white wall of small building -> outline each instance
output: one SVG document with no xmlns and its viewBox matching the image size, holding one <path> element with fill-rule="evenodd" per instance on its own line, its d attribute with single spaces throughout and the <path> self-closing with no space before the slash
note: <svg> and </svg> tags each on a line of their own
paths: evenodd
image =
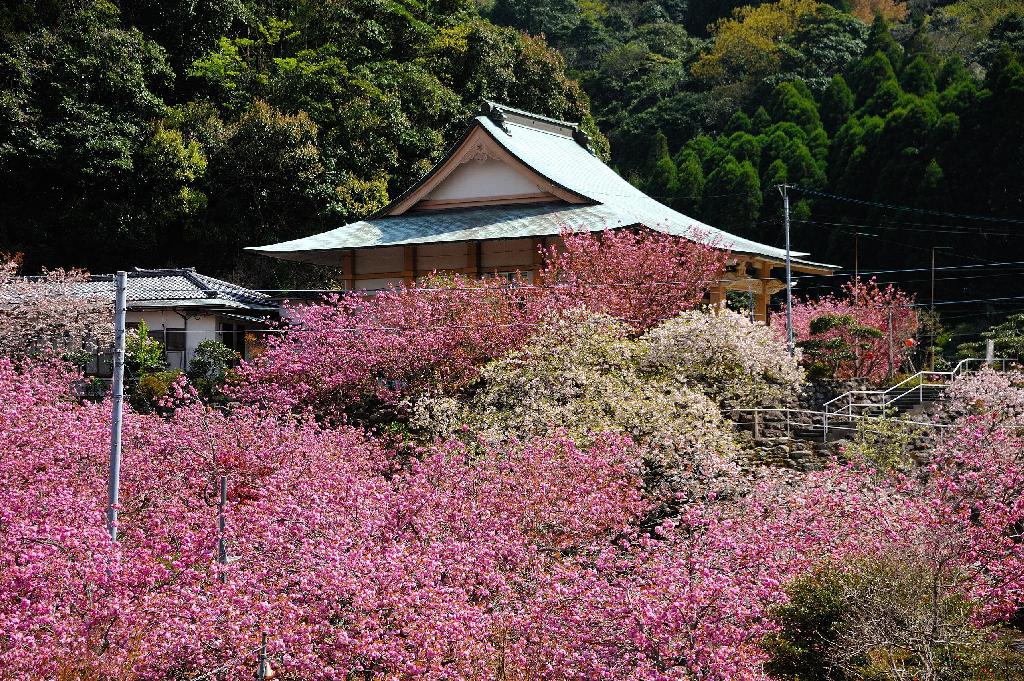
<svg viewBox="0 0 1024 681">
<path fill-rule="evenodd" d="M 129 309 L 126 313 L 126 323 L 138 323 L 144 320 L 150 331 L 174 329 L 185 331 L 185 348 L 184 357 L 180 358 L 168 352 L 168 360 L 171 369 L 186 369 L 198 345 L 204 340 L 219 340 L 217 318 L 215 314 L 209 313 L 202 313 L 195 316 L 184 316 L 172 310 L 135 310 Z"/>
</svg>

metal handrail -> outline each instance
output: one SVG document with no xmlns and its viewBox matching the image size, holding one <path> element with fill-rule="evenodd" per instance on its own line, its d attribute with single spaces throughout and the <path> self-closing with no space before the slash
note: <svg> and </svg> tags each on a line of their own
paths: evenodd
<svg viewBox="0 0 1024 681">
<path fill-rule="evenodd" d="M 739 408 L 729 409 L 729 411 L 746 412 L 778 412 L 808 414 L 824 416 L 827 412 L 807 409 L 791 408 L 770 408 L 749 407 L 745 408 Z M 942 429 L 957 427 L 953 424 L 943 424 L 930 421 L 917 421 L 900 419 L 902 423 Z M 857 414 L 850 414 L 849 417 L 854 419 L 883 420 L 885 417 Z"/>
<path fill-rule="evenodd" d="M 920 371 L 892 386 L 884 390 L 856 390 L 848 391 L 830 400 L 823 405 L 824 428 L 827 436 L 829 415 L 852 417 L 854 408 L 880 409 L 883 413 L 889 406 L 917 390 L 920 402 L 923 403 L 923 387 L 948 387 L 960 376 L 966 372 L 966 367 L 975 362 L 983 362 L 991 366 L 998 361 L 1001 370 L 1005 371 L 1007 358 L 967 358 L 960 361 L 951 371 Z M 854 402 L 854 395 L 874 395 L 883 397 L 881 402 Z M 948 375 L 949 379 L 946 383 L 926 382 L 925 377 L 936 378 Z M 890 393 L 909 383 L 914 384 L 895 397 L 889 397 Z M 833 410 L 832 405 L 844 399 L 846 404 Z"/>
</svg>

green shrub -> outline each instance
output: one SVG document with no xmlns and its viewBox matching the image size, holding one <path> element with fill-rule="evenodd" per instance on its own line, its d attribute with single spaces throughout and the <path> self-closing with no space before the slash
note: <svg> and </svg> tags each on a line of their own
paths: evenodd
<svg viewBox="0 0 1024 681">
<path fill-rule="evenodd" d="M 189 380 L 200 396 L 207 400 L 218 400 L 222 395 L 221 390 L 229 375 L 230 370 L 240 359 L 240 355 L 224 344 L 215 340 L 208 339 L 199 343 L 189 363 L 187 374 Z"/>
<path fill-rule="evenodd" d="M 167 367 L 163 344 L 149 337 L 149 331 L 144 319 L 139 324 L 138 328 L 127 332 L 125 338 L 125 373 L 128 380 L 134 383 L 147 374 L 163 371 Z"/>
<path fill-rule="evenodd" d="M 769 657 L 764 669 L 775 679 L 794 681 L 901 681 L 905 679 L 928 679 L 932 681 L 1008 681 L 1018 678 L 1024 657 L 1010 647 L 1010 638 L 1003 629 L 976 624 L 976 606 L 962 597 L 963 576 L 924 555 L 896 555 L 849 560 L 844 564 L 821 569 L 788 585 L 789 602 L 774 609 L 772 616 L 780 629 L 761 644 Z"/>
<path fill-rule="evenodd" d="M 136 384 L 131 394 L 130 402 L 134 410 L 144 413 L 151 413 L 159 411 L 159 401 L 167 395 L 173 382 L 181 375 L 181 371 L 173 370 L 149 373 L 141 377 Z"/>
</svg>

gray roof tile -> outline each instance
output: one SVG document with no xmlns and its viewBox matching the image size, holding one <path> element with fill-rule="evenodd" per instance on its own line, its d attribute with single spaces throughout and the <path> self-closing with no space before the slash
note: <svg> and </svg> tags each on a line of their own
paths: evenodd
<svg viewBox="0 0 1024 681">
<path fill-rule="evenodd" d="M 187 306 L 222 307 L 248 309 L 271 309 L 274 305 L 270 297 L 262 293 L 250 290 L 225 281 L 197 273 L 192 269 L 136 269 L 128 272 L 126 297 L 129 306 Z M 93 275 L 89 281 L 76 284 L 75 288 L 83 295 L 99 295 L 113 297 L 115 291 L 113 275 Z"/>
</svg>

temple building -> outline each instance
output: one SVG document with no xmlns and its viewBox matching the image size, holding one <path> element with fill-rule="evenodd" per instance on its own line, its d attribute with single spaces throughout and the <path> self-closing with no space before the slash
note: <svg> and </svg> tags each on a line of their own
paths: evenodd
<svg viewBox="0 0 1024 681">
<path fill-rule="evenodd" d="M 769 296 L 785 288 L 778 276 L 785 264 L 785 250 L 732 235 L 679 213 L 644 194 L 614 172 L 592 152 L 588 137 L 574 124 L 487 102 L 462 136 L 420 181 L 370 218 L 305 238 L 247 249 L 278 259 L 341 267 L 346 289 L 373 291 L 436 271 L 476 276 L 520 274 L 530 280 L 542 265 L 539 248 L 556 243 L 564 230 L 597 232 L 612 229 L 647 229 L 715 244 L 730 253 L 729 267 L 721 282 L 710 291 L 711 303 L 722 302 L 727 288 L 753 293 L 755 318 L 766 320 Z M 807 253 L 791 253 L 793 271 L 826 275 L 836 268 L 804 260 Z"/>
</svg>

